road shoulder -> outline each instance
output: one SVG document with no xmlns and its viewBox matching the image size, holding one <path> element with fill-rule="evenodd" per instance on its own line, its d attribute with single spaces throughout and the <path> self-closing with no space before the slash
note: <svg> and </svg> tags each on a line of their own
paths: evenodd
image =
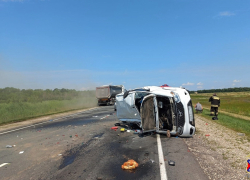
<svg viewBox="0 0 250 180">
<path fill-rule="evenodd" d="M 250 154 L 250 143 L 245 136 L 239 136 L 238 133 L 214 122 L 212 120 L 208 120 L 202 117 L 196 115 L 196 127 L 197 131 L 194 137 L 189 139 L 184 139 L 189 149 L 195 156 L 201 167 L 210 179 L 242 179 L 246 178 L 246 156 Z"/>
<path fill-rule="evenodd" d="M 74 114 L 90 110 L 97 108 L 98 107 L 93 107 L 95 108 L 91 108 L 76 110 L 63 113 L 60 113 L 52 115 L 45 116 L 37 118 L 28 119 L 24 121 L 11 123 L 10 124 L 2 125 L 0 127 L 0 133 L 7 131 L 14 130 L 12 129 L 20 128 L 31 125 L 38 123 L 39 123 L 51 120 L 58 118 L 59 118 L 73 114 Z"/>
</svg>

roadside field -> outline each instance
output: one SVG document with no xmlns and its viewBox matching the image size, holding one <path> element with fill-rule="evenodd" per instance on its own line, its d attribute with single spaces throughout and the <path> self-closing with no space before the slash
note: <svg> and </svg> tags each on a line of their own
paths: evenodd
<svg viewBox="0 0 250 180">
<path fill-rule="evenodd" d="M 219 112 L 221 110 L 228 112 L 242 115 L 250 117 L 250 92 L 228 92 L 226 93 L 217 93 L 217 96 L 219 96 L 221 101 L 221 104 L 219 108 Z M 210 108 L 210 102 L 208 102 L 210 96 L 212 96 L 212 93 L 202 93 L 198 94 L 190 94 L 194 106 L 197 102 L 200 102 L 201 103 L 203 107 Z"/>
<path fill-rule="evenodd" d="M 233 117 L 219 112 L 218 119 L 220 120 L 212 120 L 212 116 L 210 116 L 210 111 L 205 109 L 204 108 L 203 113 L 196 114 L 196 115 L 201 116 L 209 120 L 222 125 L 239 133 L 244 133 L 248 138 L 250 142 L 250 121 L 241 119 L 239 118 Z"/>
<path fill-rule="evenodd" d="M 87 108 L 94 107 L 96 106 L 97 102 L 96 98 L 93 96 L 88 96 L 86 97 L 82 97 L 76 98 L 69 100 L 51 100 L 39 102 L 18 102 L 4 103 L 0 103 L 0 125 L 14 122 L 21 121 L 31 118 L 47 115 L 74 110 Z"/>
</svg>

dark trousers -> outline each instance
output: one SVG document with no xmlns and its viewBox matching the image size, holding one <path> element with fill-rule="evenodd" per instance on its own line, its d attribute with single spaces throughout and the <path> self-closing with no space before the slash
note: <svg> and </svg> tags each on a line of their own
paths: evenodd
<svg viewBox="0 0 250 180">
<path fill-rule="evenodd" d="M 215 115 L 217 116 L 218 114 L 218 107 L 211 107 L 210 111 L 211 113 L 211 115 Z M 214 114 L 214 113 L 215 113 L 216 114 Z"/>
</svg>

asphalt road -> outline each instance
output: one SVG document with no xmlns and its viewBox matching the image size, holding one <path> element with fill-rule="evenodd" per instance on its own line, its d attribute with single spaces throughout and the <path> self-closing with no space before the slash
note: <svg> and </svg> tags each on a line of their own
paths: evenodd
<svg viewBox="0 0 250 180">
<path fill-rule="evenodd" d="M 86 111 L 66 117 L 47 121 L 42 124 L 19 130 L 3 134 L 4 130 L 0 132 L 0 179 L 26 179 L 24 180 L 33 179 L 72 179 L 120 179 L 118 180 L 127 179 L 141 179 L 145 180 L 152 179 L 163 179 L 164 175 L 169 180 L 195 179 L 204 180 L 208 179 L 201 168 L 193 155 L 189 150 L 183 139 L 174 137 L 168 138 L 164 135 L 160 135 L 154 134 L 142 136 L 129 132 L 120 132 L 120 127 L 117 131 L 109 129 L 118 121 L 112 106 L 107 107 L 103 106 L 95 109 Z M 139 167 L 135 170 L 122 170 L 121 165 L 129 159 L 133 159 L 139 163 Z M 158 150 L 157 135 L 161 143 L 162 149 Z M 175 166 L 168 165 L 169 160 L 175 161 Z M 6 145 L 16 145 L 11 148 L 6 148 Z M 10 163 L 5 165 L 2 163 Z"/>
</svg>

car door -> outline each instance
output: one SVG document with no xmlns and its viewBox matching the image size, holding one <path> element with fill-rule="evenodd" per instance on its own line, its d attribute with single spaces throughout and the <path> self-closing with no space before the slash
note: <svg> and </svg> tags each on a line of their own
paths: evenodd
<svg viewBox="0 0 250 180">
<path fill-rule="evenodd" d="M 152 95 L 145 96 L 142 103 L 141 108 L 141 120 L 143 132 L 145 132 L 156 131 L 156 127 L 158 127 L 158 111 L 157 107 L 156 96 L 154 94 L 150 94 Z"/>
<path fill-rule="evenodd" d="M 116 98 L 116 103 L 117 115 L 118 119 L 123 120 L 128 119 L 126 120 L 132 119 L 130 120 L 134 119 L 141 120 L 140 115 L 138 111 L 135 106 L 135 102 L 134 100 L 135 94 L 134 92 L 130 92 L 124 99 L 124 96 L 122 95 L 117 95 Z"/>
</svg>

